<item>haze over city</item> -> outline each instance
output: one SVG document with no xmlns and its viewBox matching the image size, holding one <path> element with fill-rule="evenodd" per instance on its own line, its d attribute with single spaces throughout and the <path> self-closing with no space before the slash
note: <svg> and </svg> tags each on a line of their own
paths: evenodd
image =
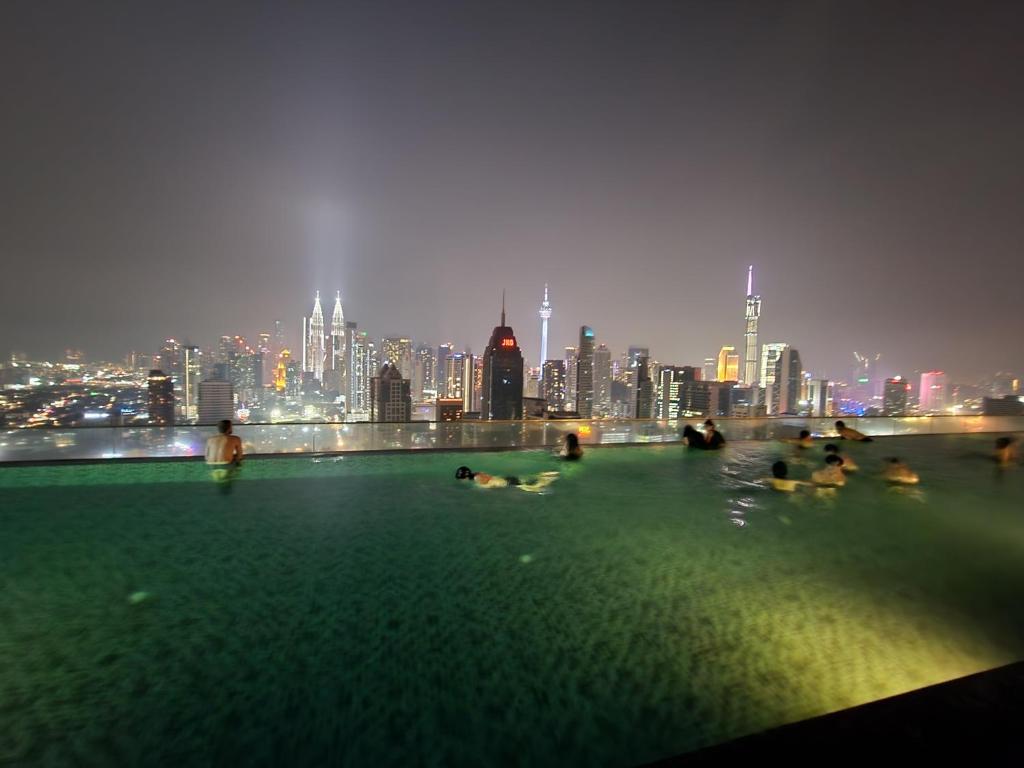
<svg viewBox="0 0 1024 768">
<path fill-rule="evenodd" d="M 560 3 L 388 3 L 123 7 L 115 14 L 82 4 L 15 3 L 0 11 L 0 79 L 7 103 L 0 138 L 0 185 L 0 352 L 54 357 L 70 346 L 94 358 L 121 359 L 128 350 L 155 350 L 168 335 L 210 345 L 220 333 L 254 335 L 280 317 L 296 344 L 314 290 L 342 291 L 346 315 L 373 334 L 481 349 L 498 318 L 501 290 L 507 289 L 508 316 L 529 361 L 539 354 L 538 306 L 545 281 L 552 291 L 551 348 L 573 343 L 584 323 L 617 353 L 641 343 L 663 362 L 698 364 L 725 344 L 742 344 L 745 267 L 756 264 L 756 291 L 765 298 L 759 338 L 796 344 L 810 370 L 846 377 L 854 350 L 880 354 L 898 370 L 942 368 L 963 377 L 1024 368 L 1016 274 L 1023 241 L 1021 6 L 929 3 Z"/>
</svg>

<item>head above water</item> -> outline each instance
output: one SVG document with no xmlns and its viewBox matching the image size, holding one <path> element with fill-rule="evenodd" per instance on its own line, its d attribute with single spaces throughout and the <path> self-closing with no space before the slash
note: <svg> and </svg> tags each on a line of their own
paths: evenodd
<svg viewBox="0 0 1024 768">
<path fill-rule="evenodd" d="M 841 457 L 836 454 L 828 454 L 825 459 L 826 464 L 830 466 L 834 465 L 837 466 L 842 466 L 844 462 Z"/>
<path fill-rule="evenodd" d="M 898 465 L 902 464 L 902 461 L 897 457 L 892 457 L 887 459 L 887 462 L 893 465 Z"/>
<path fill-rule="evenodd" d="M 220 434 L 231 434 L 232 430 L 232 421 L 228 419 L 224 419 L 219 421 L 217 426 Z"/>
<path fill-rule="evenodd" d="M 829 443 L 824 446 L 824 450 L 826 454 L 839 454 L 839 448 L 835 444 Z"/>
<path fill-rule="evenodd" d="M 773 463 L 771 468 L 773 477 L 777 479 L 786 479 L 788 472 L 788 467 L 786 463 L 780 460 Z"/>
<path fill-rule="evenodd" d="M 579 447 L 579 441 L 578 436 L 574 433 L 568 433 L 565 437 L 565 442 L 567 447 L 571 449 L 575 449 Z"/>
<path fill-rule="evenodd" d="M 461 466 L 456 469 L 455 478 L 459 480 L 468 479 L 473 479 L 475 473 L 467 466 Z"/>
<path fill-rule="evenodd" d="M 846 427 L 845 423 L 844 422 L 840 420 L 835 422 L 835 427 L 838 429 L 842 429 Z"/>
<path fill-rule="evenodd" d="M 799 434 L 800 439 L 808 439 L 812 436 L 811 435 L 810 431 L 805 429 L 806 430 L 801 430 Z"/>
<path fill-rule="evenodd" d="M 1003 449 L 1007 448 L 1015 442 L 1012 438 L 1003 436 L 997 439 L 995 444 L 997 449 Z"/>
<path fill-rule="evenodd" d="M 711 419 L 707 419 L 704 423 L 704 425 L 705 429 L 716 429 L 715 424 Z"/>
</svg>

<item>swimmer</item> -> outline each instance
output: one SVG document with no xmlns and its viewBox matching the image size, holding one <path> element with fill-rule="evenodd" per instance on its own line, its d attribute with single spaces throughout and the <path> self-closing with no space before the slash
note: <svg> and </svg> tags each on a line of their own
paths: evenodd
<svg viewBox="0 0 1024 768">
<path fill-rule="evenodd" d="M 724 447 L 726 441 L 724 437 L 716 428 L 715 424 L 711 419 L 707 419 L 704 423 L 704 436 L 705 448 L 712 450 L 716 450 Z"/>
<path fill-rule="evenodd" d="M 565 434 L 564 444 L 559 454 L 560 457 L 568 461 L 573 461 L 581 459 L 583 455 L 583 450 L 580 446 L 578 436 L 574 433 Z"/>
<path fill-rule="evenodd" d="M 1001 467 L 1006 467 L 1011 465 L 1017 463 L 1018 457 L 1017 448 L 1018 442 L 1015 438 L 1009 437 L 1001 437 L 996 440 L 994 458 L 997 464 Z"/>
<path fill-rule="evenodd" d="M 835 427 L 840 438 L 854 441 L 865 442 L 873 442 L 872 438 L 855 429 L 847 427 L 843 421 L 835 421 Z"/>
<path fill-rule="evenodd" d="M 556 480 L 559 476 L 557 472 L 544 472 L 532 481 L 525 481 L 513 476 L 499 477 L 480 472 L 473 472 L 468 466 L 460 466 L 455 473 L 456 480 L 470 480 L 477 486 L 483 488 L 499 488 L 516 487 L 524 491 L 537 492 L 542 490 Z"/>
<path fill-rule="evenodd" d="M 242 442 L 239 437 L 233 435 L 232 423 L 227 418 L 218 422 L 218 434 L 208 439 L 206 444 L 205 455 L 206 464 L 211 468 L 211 475 L 217 482 L 223 482 L 230 479 L 236 469 L 240 467 L 243 456 Z"/>
<path fill-rule="evenodd" d="M 832 487 L 841 487 L 845 485 L 846 479 L 842 470 L 843 461 L 837 454 L 828 454 L 825 459 L 826 464 L 825 468 L 815 471 L 811 476 L 812 480 L 816 485 Z"/>
<path fill-rule="evenodd" d="M 783 492 L 792 492 L 796 491 L 798 487 L 810 485 L 809 483 L 788 478 L 788 467 L 786 463 L 780 460 L 775 462 L 772 466 L 772 477 L 769 481 L 773 490 Z"/>
<path fill-rule="evenodd" d="M 684 426 L 682 442 L 689 448 L 694 449 L 703 449 L 707 448 L 706 442 L 703 434 L 690 425 Z"/>
<path fill-rule="evenodd" d="M 919 476 L 914 472 L 904 463 L 900 459 L 893 457 L 887 461 L 883 474 L 885 480 L 891 483 L 896 483 L 913 485 L 919 483 Z"/>
<path fill-rule="evenodd" d="M 824 448 L 826 455 L 838 455 L 842 460 L 842 470 L 846 473 L 857 471 L 859 468 L 852 458 L 844 454 L 840 454 L 838 446 L 831 443 L 824 446 Z"/>
<path fill-rule="evenodd" d="M 797 449 L 807 449 L 813 447 L 813 441 L 810 431 L 806 430 L 801 430 L 798 438 L 794 439 L 791 438 L 784 441 L 795 446 Z"/>
</svg>

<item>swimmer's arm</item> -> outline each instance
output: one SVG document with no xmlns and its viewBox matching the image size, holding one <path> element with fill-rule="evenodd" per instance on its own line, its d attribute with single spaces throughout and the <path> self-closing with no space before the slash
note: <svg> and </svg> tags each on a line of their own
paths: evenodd
<svg viewBox="0 0 1024 768">
<path fill-rule="evenodd" d="M 243 457 L 243 448 L 241 439 L 237 436 L 233 436 L 232 444 L 233 452 L 232 462 L 236 464 L 241 464 Z"/>
</svg>

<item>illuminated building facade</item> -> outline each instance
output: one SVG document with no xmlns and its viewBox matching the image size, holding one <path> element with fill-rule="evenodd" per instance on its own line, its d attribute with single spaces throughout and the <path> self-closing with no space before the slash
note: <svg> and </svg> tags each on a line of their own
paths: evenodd
<svg viewBox="0 0 1024 768">
<path fill-rule="evenodd" d="M 738 381 L 740 360 L 739 354 L 735 352 L 735 347 L 731 346 L 723 346 L 720 350 L 718 358 L 717 373 L 717 380 L 734 382 Z"/>
<path fill-rule="evenodd" d="M 344 316 L 340 295 L 338 290 L 332 313 L 330 341 L 329 375 L 325 388 L 338 395 L 346 392 L 347 352 L 348 337 L 347 326 Z"/>
<path fill-rule="evenodd" d="M 148 391 L 148 405 L 149 423 L 153 425 L 173 425 L 175 421 L 175 406 L 174 385 L 172 379 L 160 369 L 154 369 L 149 372 L 147 383 Z"/>
<path fill-rule="evenodd" d="M 759 386 L 767 392 L 771 392 L 774 381 L 776 362 L 788 345 L 785 343 L 767 343 L 762 345 L 761 356 L 761 368 L 759 380 Z"/>
<path fill-rule="evenodd" d="M 436 398 L 437 392 L 435 370 L 435 357 L 433 349 L 428 346 L 419 346 L 416 350 L 414 358 L 414 373 L 412 382 L 413 396 L 416 401 L 428 401 Z"/>
<path fill-rule="evenodd" d="M 275 368 L 273 381 L 275 391 L 281 395 L 286 392 L 288 377 L 288 365 L 290 361 L 291 354 L 288 349 L 282 349 L 278 357 L 277 364 Z"/>
<path fill-rule="evenodd" d="M 324 321 L 319 292 L 316 291 L 313 312 L 309 319 L 307 333 L 305 342 L 304 371 L 312 374 L 312 378 L 320 382 L 323 381 L 326 354 Z"/>
<path fill-rule="evenodd" d="M 370 405 L 371 422 L 410 422 L 412 417 L 412 402 L 409 379 L 403 377 L 398 367 L 392 364 L 385 363 L 379 375 L 372 378 Z"/>
<path fill-rule="evenodd" d="M 208 379 L 198 383 L 198 424 L 205 425 L 217 424 L 221 420 L 234 418 L 234 396 L 232 384 L 228 381 L 217 379 Z"/>
<path fill-rule="evenodd" d="M 714 381 L 717 376 L 717 364 L 715 358 L 705 358 L 703 363 L 702 370 L 701 380 L 708 381 Z"/>
<path fill-rule="evenodd" d="M 577 348 L 574 346 L 566 346 L 564 352 L 564 358 L 566 389 L 566 403 L 571 405 L 570 409 L 575 408 L 577 396 L 576 392 L 577 380 Z"/>
<path fill-rule="evenodd" d="M 883 405 L 882 411 L 884 416 L 903 416 L 907 415 L 910 383 L 899 376 L 884 380 Z"/>
<path fill-rule="evenodd" d="M 549 360 L 544 363 L 542 371 L 541 392 L 547 404 L 548 412 L 564 412 L 566 408 L 566 383 L 565 364 L 563 360 Z"/>
<path fill-rule="evenodd" d="M 403 377 L 411 380 L 413 375 L 413 355 L 411 339 L 402 337 L 391 337 L 382 340 L 381 351 L 381 363 L 397 366 Z"/>
<path fill-rule="evenodd" d="M 773 415 L 796 415 L 800 413 L 799 402 L 802 379 L 801 361 L 798 351 L 791 346 L 787 346 L 777 360 L 772 390 L 771 405 Z"/>
<path fill-rule="evenodd" d="M 182 413 L 186 421 L 191 421 L 197 418 L 198 392 L 197 387 L 202 375 L 202 354 L 198 345 L 186 344 L 181 346 L 182 366 L 182 379 L 181 383 L 182 405 Z"/>
<path fill-rule="evenodd" d="M 658 399 L 656 409 L 656 417 L 662 419 L 674 419 L 679 417 L 679 390 L 682 383 L 700 381 L 700 371 L 692 366 L 663 366 L 659 372 Z"/>
<path fill-rule="evenodd" d="M 576 410 L 582 418 L 592 418 L 594 402 L 594 376 L 593 371 L 594 365 L 595 337 L 593 329 L 587 326 L 581 326 L 579 336 L 579 345 L 577 353 L 576 378 Z"/>
<path fill-rule="evenodd" d="M 593 359 L 594 399 L 594 416 L 608 416 L 611 412 L 611 353 L 606 344 L 599 344 L 594 352 Z"/>
<path fill-rule="evenodd" d="M 494 328 L 488 345 L 483 355 L 481 403 L 481 418 L 488 420 L 521 419 L 523 412 L 523 357 L 512 328 L 506 325 L 505 309 L 503 300 L 500 325 Z"/>
<path fill-rule="evenodd" d="M 654 382 L 650 374 L 649 361 L 647 357 L 638 357 L 636 364 L 637 377 L 636 382 L 636 410 L 634 414 L 635 418 L 644 419 L 650 419 L 654 417 L 655 402 L 654 389 Z"/>
<path fill-rule="evenodd" d="M 920 374 L 919 409 L 922 413 L 942 413 L 946 411 L 949 405 L 948 400 L 948 386 L 946 374 L 940 371 L 931 371 Z"/>
<path fill-rule="evenodd" d="M 833 402 L 833 385 L 828 379 L 811 379 L 806 382 L 807 401 L 810 417 L 830 417 L 834 415 Z"/>
<path fill-rule="evenodd" d="M 761 296 L 753 294 L 752 285 L 752 264 L 748 269 L 747 291 L 745 306 L 745 331 L 744 335 L 745 349 L 744 369 L 742 382 L 749 386 L 755 385 L 758 381 L 758 327 L 761 310 Z"/>
</svg>

